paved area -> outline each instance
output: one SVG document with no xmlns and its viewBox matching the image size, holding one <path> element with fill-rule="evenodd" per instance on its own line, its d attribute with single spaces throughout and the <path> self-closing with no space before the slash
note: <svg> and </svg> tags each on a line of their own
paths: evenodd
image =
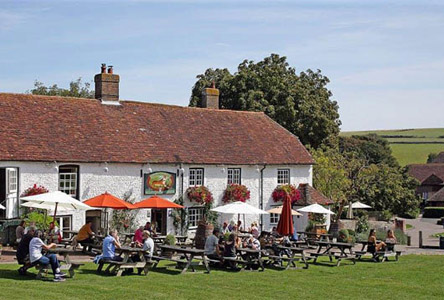
<svg viewBox="0 0 444 300">
<path fill-rule="evenodd" d="M 444 229 L 442 225 L 437 225 L 438 219 L 424 218 L 419 218 L 415 219 L 406 219 L 406 223 L 413 226 L 413 228 L 407 230 L 407 234 L 411 236 L 411 246 L 419 247 L 419 231 L 423 231 L 423 244 L 433 246 L 439 246 L 439 239 L 430 236 L 437 233 L 444 233 Z"/>
</svg>

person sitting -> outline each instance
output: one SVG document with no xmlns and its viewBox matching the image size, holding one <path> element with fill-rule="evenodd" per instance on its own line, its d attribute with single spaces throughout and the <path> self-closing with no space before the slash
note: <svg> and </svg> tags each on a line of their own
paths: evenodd
<svg viewBox="0 0 444 300">
<path fill-rule="evenodd" d="M 49 236 L 48 234 L 49 242 L 51 243 L 55 242 L 59 242 L 61 241 L 61 237 L 59 228 L 55 225 L 55 222 L 51 222 L 49 226 Z"/>
<path fill-rule="evenodd" d="M 24 234 L 28 234 L 27 233 L 30 229 L 31 228 L 36 228 L 36 222 L 34 221 L 30 221 L 32 222 L 29 222 L 28 226 L 25 227 Z"/>
<path fill-rule="evenodd" d="M 150 235 L 151 235 L 149 231 L 145 230 L 144 230 L 142 234 L 143 242 L 141 243 L 136 242 L 136 247 L 141 247 L 144 252 L 145 250 L 144 256 L 146 260 L 150 260 L 152 258 L 154 251 L 154 242 Z M 138 262 L 142 259 L 137 255 L 133 255 L 135 256 L 132 256 L 132 261 L 134 262 Z M 138 275 L 142 274 L 143 269 L 144 268 L 138 268 Z"/>
<path fill-rule="evenodd" d="M 260 242 L 251 234 L 250 234 L 247 240 L 243 242 L 243 247 L 248 248 L 250 248 L 254 250 L 260 250 L 261 248 Z"/>
<path fill-rule="evenodd" d="M 368 241 L 368 252 L 375 253 L 373 252 L 377 252 L 384 248 L 387 245 L 383 242 L 379 242 L 378 244 L 376 237 L 376 231 L 373 229 L 371 229 L 369 234 Z"/>
<path fill-rule="evenodd" d="M 261 249 L 265 249 L 266 246 L 270 244 L 270 233 L 265 231 L 263 231 L 260 233 L 259 240 L 261 248 Z"/>
<path fill-rule="evenodd" d="M 19 264 L 23 265 L 24 266 L 20 267 L 18 271 L 20 275 L 26 275 L 27 268 L 28 269 L 32 267 L 32 265 L 29 259 L 29 245 L 34 236 L 35 232 L 35 227 L 31 227 L 26 234 L 22 237 L 17 249 L 16 256 L 17 260 Z"/>
<path fill-rule="evenodd" d="M 259 232 L 258 227 L 256 222 L 253 222 L 251 225 L 250 233 L 257 239 L 259 236 Z"/>
<path fill-rule="evenodd" d="M 204 250 L 204 253 L 209 259 L 218 260 L 220 259 L 219 237 L 219 233 L 220 233 L 219 229 L 215 228 L 212 235 L 206 238 Z"/>
<path fill-rule="evenodd" d="M 222 226 L 222 234 L 226 234 L 226 233 L 230 232 L 230 230 L 227 222 L 224 222 Z"/>
<path fill-rule="evenodd" d="M 47 245 L 41 240 L 41 233 L 39 230 L 32 239 L 29 244 L 29 251 L 30 261 L 33 265 L 38 263 L 44 266 L 50 264 L 51 266 L 54 277 L 54 281 L 64 281 L 65 274 L 60 271 L 60 265 L 58 260 L 56 254 L 50 254 L 48 253 L 44 255 L 42 253 L 42 249 L 49 250 L 58 246 L 54 243 Z"/>
<path fill-rule="evenodd" d="M 133 241 L 136 245 L 142 245 L 143 241 L 143 238 L 144 226 L 139 226 L 139 227 L 135 232 L 134 236 Z"/>
<path fill-rule="evenodd" d="M 16 241 L 18 245 L 25 234 L 25 222 L 23 219 L 17 227 L 16 230 Z"/>
<path fill-rule="evenodd" d="M 90 221 L 86 223 L 86 224 L 82 226 L 77 235 L 73 240 L 73 248 L 77 247 L 77 243 L 84 244 L 93 244 L 94 242 L 93 236 L 96 234 L 91 230 L 92 222 Z"/>
<path fill-rule="evenodd" d="M 231 220 L 229 225 L 228 226 L 228 231 L 231 232 L 235 231 L 235 222 L 232 220 Z"/>
<path fill-rule="evenodd" d="M 271 236 L 272 234 L 272 236 L 277 238 L 281 236 L 277 230 L 277 227 L 273 227 L 272 230 Z"/>
<path fill-rule="evenodd" d="M 233 232 L 229 235 L 228 239 L 229 240 L 225 242 L 223 254 L 224 257 L 229 257 L 236 258 L 237 256 L 237 250 L 239 246 L 238 243 L 238 239 L 237 234 Z M 224 262 L 229 267 L 233 269 L 237 269 L 236 267 L 236 263 L 230 260 Z"/>
<path fill-rule="evenodd" d="M 144 230 L 146 230 L 150 232 L 151 234 L 152 229 L 151 222 L 146 222 L 145 227 L 144 225 Z"/>
<path fill-rule="evenodd" d="M 103 240 L 102 253 L 102 259 L 104 259 L 110 261 L 123 261 L 123 258 L 115 255 L 115 251 L 116 247 L 121 249 L 121 247 L 117 233 L 117 230 L 113 229 L 114 230 L 111 230 L 109 235 Z"/>
<path fill-rule="evenodd" d="M 237 225 L 237 229 L 239 232 L 243 232 L 244 227 L 243 229 L 242 225 L 242 221 L 240 220 L 238 220 Z"/>
<path fill-rule="evenodd" d="M 397 242 L 397 240 L 394 234 L 393 230 L 388 230 L 387 232 L 387 236 L 385 242 L 388 250 L 392 251 L 394 250 L 394 246 Z"/>
</svg>

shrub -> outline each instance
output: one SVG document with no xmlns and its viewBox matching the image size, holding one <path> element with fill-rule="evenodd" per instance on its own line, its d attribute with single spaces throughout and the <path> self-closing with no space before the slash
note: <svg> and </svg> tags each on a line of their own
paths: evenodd
<svg viewBox="0 0 444 300">
<path fill-rule="evenodd" d="M 356 227 L 356 232 L 359 233 L 368 232 L 369 230 L 368 215 L 361 215 L 363 216 L 359 217 Z"/>
<path fill-rule="evenodd" d="M 53 217 L 49 216 L 47 216 L 45 221 L 45 214 L 37 211 L 34 211 L 27 214 L 24 219 L 27 224 L 34 223 L 37 228 L 42 230 L 46 230 L 49 226 L 50 223 L 53 222 Z M 55 222 L 55 225 L 58 226 L 57 222 Z"/>
<path fill-rule="evenodd" d="M 237 201 L 246 202 L 249 198 L 250 200 L 250 192 L 246 186 L 245 185 L 237 184 L 229 184 L 226 189 L 224 193 L 223 199 L 222 199 L 224 203 L 236 202 Z"/>
<path fill-rule="evenodd" d="M 165 245 L 169 245 L 172 246 L 176 245 L 176 239 L 174 235 L 170 234 L 168 234 L 165 238 L 164 243 Z"/>
<path fill-rule="evenodd" d="M 338 238 L 338 242 L 342 242 L 347 243 L 351 242 L 351 237 L 350 239 L 349 231 L 346 229 L 342 229 L 339 231 Z"/>
<path fill-rule="evenodd" d="M 439 218 L 444 217 L 444 207 L 425 207 L 423 217 L 426 218 Z"/>
</svg>

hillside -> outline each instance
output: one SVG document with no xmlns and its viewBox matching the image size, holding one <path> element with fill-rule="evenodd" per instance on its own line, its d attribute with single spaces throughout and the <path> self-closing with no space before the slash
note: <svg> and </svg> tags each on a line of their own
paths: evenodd
<svg viewBox="0 0 444 300">
<path fill-rule="evenodd" d="M 444 128 L 428 128 L 426 129 L 411 129 L 389 130 L 359 131 L 341 132 L 341 136 L 361 135 L 365 135 L 373 133 L 388 140 L 390 144 L 393 154 L 401 165 L 405 165 L 415 163 L 425 163 L 429 154 L 433 152 L 438 153 L 444 150 Z"/>
</svg>

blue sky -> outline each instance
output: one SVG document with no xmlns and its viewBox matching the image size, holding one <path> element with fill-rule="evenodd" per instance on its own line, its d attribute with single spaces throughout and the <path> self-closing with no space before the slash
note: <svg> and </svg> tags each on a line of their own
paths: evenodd
<svg viewBox="0 0 444 300">
<path fill-rule="evenodd" d="M 0 92 L 22 92 L 31 89 L 35 80 L 66 87 L 70 81 L 80 77 L 91 82 L 102 62 L 114 65 L 115 70 L 121 77 L 121 98 L 187 106 L 195 77 L 210 67 L 228 67 L 232 72 L 243 59 L 258 61 L 272 53 L 288 56 L 289 63 L 298 70 L 319 69 L 332 80 L 329 86 L 339 104 L 343 130 L 444 127 L 444 1 L 350 1 L 344 0 L 326 1 L 229 1 L 167 1 L 0 1 Z"/>
</svg>

